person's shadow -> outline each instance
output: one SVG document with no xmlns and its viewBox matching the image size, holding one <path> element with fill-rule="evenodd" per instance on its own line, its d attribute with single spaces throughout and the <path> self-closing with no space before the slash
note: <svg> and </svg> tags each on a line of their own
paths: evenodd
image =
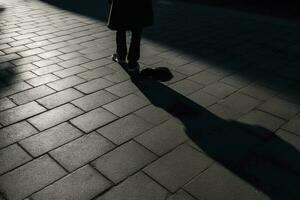
<svg viewBox="0 0 300 200">
<path fill-rule="evenodd" d="M 227 121 L 215 115 L 186 97 L 178 93 L 154 78 L 168 77 L 169 79 L 173 76 L 168 75 L 168 69 L 163 69 L 162 75 L 150 76 L 151 80 L 143 76 L 149 76 L 149 72 L 141 71 L 142 76 L 135 74 L 130 74 L 132 81 L 139 89 L 150 101 L 154 105 L 165 110 L 174 117 L 180 120 L 185 127 L 186 133 L 192 141 L 210 157 L 256 188 L 261 191 L 272 199 L 300 199 L 300 155 L 298 150 L 275 134 L 265 128 L 249 125 L 234 121 Z"/>
</svg>

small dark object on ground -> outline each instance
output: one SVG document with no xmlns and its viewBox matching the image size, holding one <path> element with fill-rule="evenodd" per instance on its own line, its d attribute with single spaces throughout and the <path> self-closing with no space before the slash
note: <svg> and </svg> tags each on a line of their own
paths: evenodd
<svg viewBox="0 0 300 200">
<path fill-rule="evenodd" d="M 163 82 L 165 82 L 170 80 L 174 77 L 173 76 L 169 69 L 164 67 L 158 67 L 158 68 L 151 69 L 153 68 L 147 68 L 141 71 L 141 76 L 145 78 L 156 80 Z"/>
</svg>

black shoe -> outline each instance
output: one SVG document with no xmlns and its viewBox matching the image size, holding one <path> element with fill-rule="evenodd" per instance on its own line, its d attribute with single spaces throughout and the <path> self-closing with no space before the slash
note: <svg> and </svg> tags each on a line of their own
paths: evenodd
<svg viewBox="0 0 300 200">
<path fill-rule="evenodd" d="M 138 62 L 129 62 L 127 66 L 127 70 L 130 71 L 139 71 L 140 67 L 140 66 Z"/>
<path fill-rule="evenodd" d="M 115 53 L 116 54 L 114 54 L 111 56 L 113 61 L 118 63 L 121 64 L 125 64 L 126 62 L 126 60 L 119 57 L 119 55 Z"/>
</svg>

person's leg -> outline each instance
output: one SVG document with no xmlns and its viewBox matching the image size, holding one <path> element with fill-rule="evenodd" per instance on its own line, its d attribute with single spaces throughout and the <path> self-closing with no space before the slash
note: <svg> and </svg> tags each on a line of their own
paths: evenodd
<svg viewBox="0 0 300 200">
<path fill-rule="evenodd" d="M 126 31 L 120 30 L 118 30 L 116 34 L 116 38 L 117 50 L 116 52 L 118 56 L 118 59 L 124 61 L 126 60 L 127 53 L 126 36 Z"/>
<path fill-rule="evenodd" d="M 134 29 L 136 30 L 132 30 L 132 34 L 130 46 L 128 56 L 128 60 L 129 64 L 133 63 L 134 65 L 139 60 L 140 56 L 140 46 L 142 33 L 142 29 Z"/>
</svg>

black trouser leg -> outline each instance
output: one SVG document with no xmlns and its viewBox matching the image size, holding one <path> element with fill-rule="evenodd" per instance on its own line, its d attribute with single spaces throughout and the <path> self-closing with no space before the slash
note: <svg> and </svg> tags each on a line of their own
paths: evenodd
<svg viewBox="0 0 300 200">
<path fill-rule="evenodd" d="M 136 30 L 132 30 L 132 34 L 130 46 L 129 50 L 128 59 L 129 63 L 133 63 L 138 61 L 140 57 L 140 46 L 142 33 L 142 29 L 134 29 Z"/>
<path fill-rule="evenodd" d="M 116 37 L 117 49 L 117 53 L 120 59 L 125 60 L 127 55 L 127 51 L 126 38 L 126 31 L 120 30 L 116 32 Z"/>
</svg>

